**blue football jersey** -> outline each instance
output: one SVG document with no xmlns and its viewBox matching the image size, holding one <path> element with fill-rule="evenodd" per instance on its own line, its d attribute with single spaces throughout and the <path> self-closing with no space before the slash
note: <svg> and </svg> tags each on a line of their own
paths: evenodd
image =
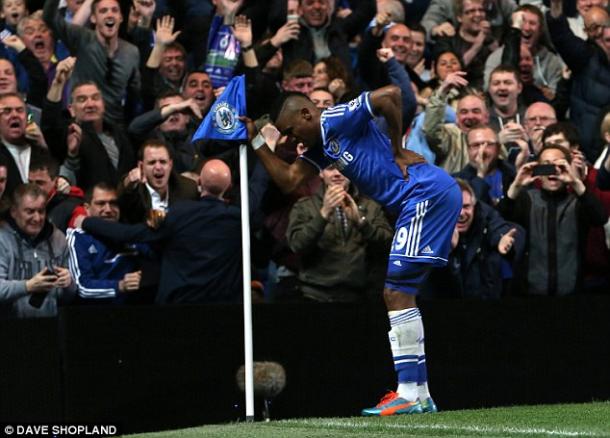
<svg viewBox="0 0 610 438">
<path fill-rule="evenodd" d="M 394 212 L 401 211 L 401 204 L 409 197 L 426 198 L 426 193 L 437 193 L 455 182 L 444 172 L 434 165 L 414 166 L 409 167 L 409 179 L 405 180 L 400 169 L 394 161 L 391 140 L 380 131 L 374 121 L 375 116 L 370 103 L 369 92 L 365 92 L 355 99 L 346 104 L 342 104 L 329 108 L 322 113 L 320 119 L 323 146 L 323 150 L 312 148 L 299 157 L 316 166 L 321 170 L 333 164 L 365 194 Z"/>
</svg>

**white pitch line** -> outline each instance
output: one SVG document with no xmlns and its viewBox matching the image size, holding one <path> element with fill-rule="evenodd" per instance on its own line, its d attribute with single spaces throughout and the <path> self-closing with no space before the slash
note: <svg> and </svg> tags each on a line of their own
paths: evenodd
<svg viewBox="0 0 610 438">
<path fill-rule="evenodd" d="M 426 430 L 456 430 L 466 432 L 505 434 L 543 435 L 572 437 L 609 436 L 606 434 L 602 434 L 594 432 L 584 432 L 539 428 L 495 427 L 465 426 L 452 426 L 436 424 L 425 425 L 423 424 L 414 424 L 410 425 L 404 424 L 379 424 L 380 429 L 402 429 L 406 430 L 411 429 Z M 355 429 L 366 429 L 368 426 L 361 423 L 347 421 L 343 422 L 332 420 L 315 420 L 317 421 L 305 420 L 298 421 L 290 420 L 282 422 L 307 423 L 332 427 Z"/>
</svg>

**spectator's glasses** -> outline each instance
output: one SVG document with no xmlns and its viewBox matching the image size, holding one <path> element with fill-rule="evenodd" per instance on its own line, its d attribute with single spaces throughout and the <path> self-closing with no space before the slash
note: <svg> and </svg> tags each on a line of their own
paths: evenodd
<svg viewBox="0 0 610 438">
<path fill-rule="evenodd" d="M 10 116 L 13 111 L 14 111 L 18 114 L 24 114 L 27 108 L 23 107 L 1 107 L 0 109 L 0 113 L 4 116 Z"/>
<path fill-rule="evenodd" d="M 595 23 L 593 23 L 587 26 L 583 26 L 583 30 L 584 29 L 586 33 L 595 33 L 599 30 L 605 27 L 604 25 Z"/>
</svg>

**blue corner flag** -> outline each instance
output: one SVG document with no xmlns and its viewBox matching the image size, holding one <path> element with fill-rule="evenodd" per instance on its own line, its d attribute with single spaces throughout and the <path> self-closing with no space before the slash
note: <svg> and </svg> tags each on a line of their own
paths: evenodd
<svg viewBox="0 0 610 438">
<path fill-rule="evenodd" d="M 206 115 L 192 138 L 193 142 L 200 139 L 241 140 L 247 140 L 248 136 L 247 129 L 244 123 L 238 120 L 238 116 L 246 115 L 245 80 L 244 74 L 232 78 L 221 95 L 216 100 L 212 105 L 207 115 Z"/>
</svg>

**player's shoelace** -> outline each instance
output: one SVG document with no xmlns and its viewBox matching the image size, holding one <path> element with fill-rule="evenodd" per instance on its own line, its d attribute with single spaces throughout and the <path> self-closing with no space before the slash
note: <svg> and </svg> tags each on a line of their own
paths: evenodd
<svg viewBox="0 0 610 438">
<path fill-rule="evenodd" d="M 398 398 L 398 393 L 394 391 L 389 391 L 388 393 L 383 396 L 381 400 L 376 406 L 378 408 L 389 402 L 390 402 L 395 399 Z"/>
</svg>

